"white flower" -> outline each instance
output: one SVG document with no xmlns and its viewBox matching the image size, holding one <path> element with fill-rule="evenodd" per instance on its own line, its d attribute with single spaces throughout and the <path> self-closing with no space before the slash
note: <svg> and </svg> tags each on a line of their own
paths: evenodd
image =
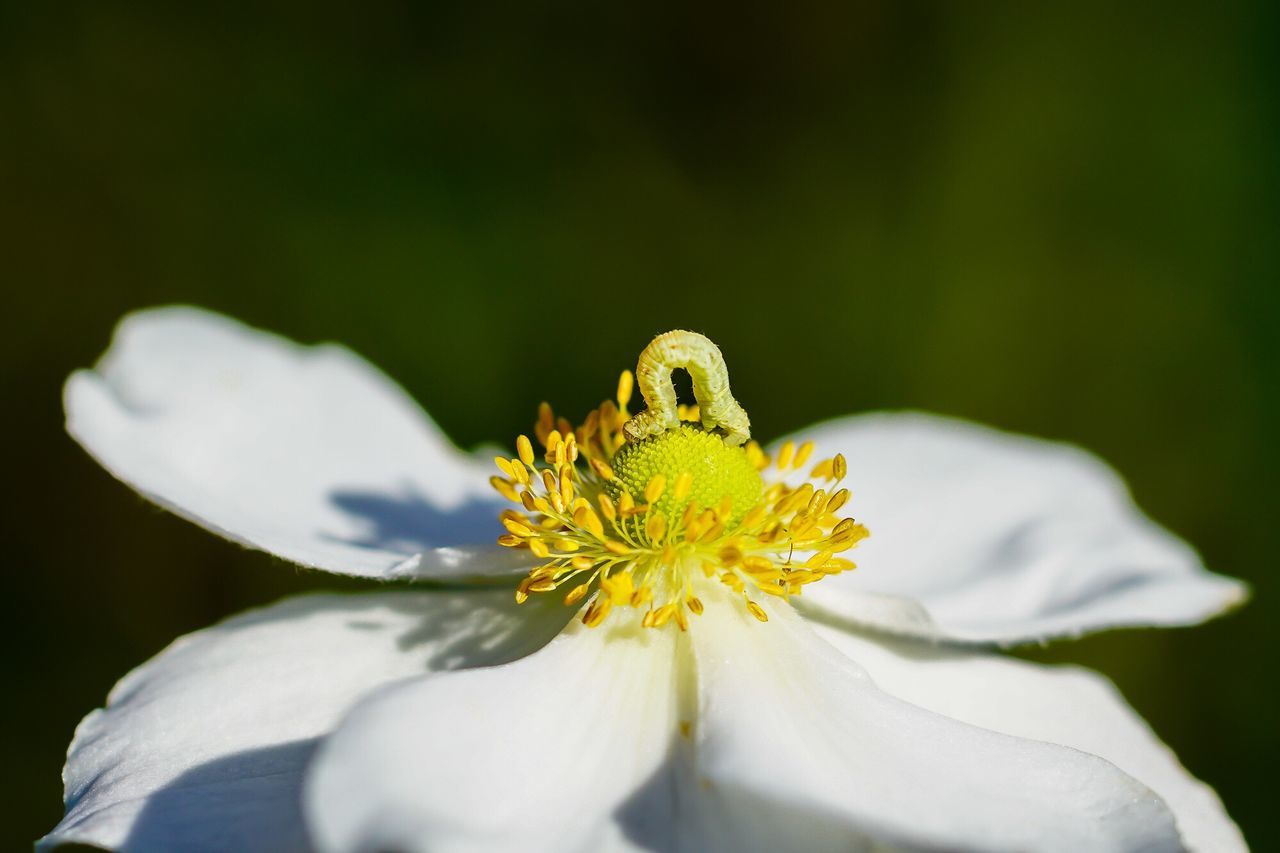
<svg viewBox="0 0 1280 853">
<path fill-rule="evenodd" d="M 924 414 L 876 414 L 833 420 L 803 433 L 820 454 L 845 454 L 858 513 L 875 534 L 858 548 L 861 569 L 827 577 L 792 600 L 761 598 L 769 623 L 758 624 L 731 588 L 709 581 L 699 588 L 706 609 L 682 630 L 644 630 L 620 617 L 588 629 L 552 594 L 514 604 L 510 587 L 534 564 L 527 548 L 497 549 L 489 465 L 456 450 L 403 391 L 350 351 L 334 345 L 303 347 L 194 308 L 163 308 L 126 317 L 98 367 L 72 375 L 65 392 L 69 432 L 111 473 L 160 505 L 232 540 L 307 567 L 376 579 L 510 578 L 510 583 L 296 597 L 185 637 L 126 677 L 76 731 L 65 770 L 67 816 L 39 845 L 80 842 L 121 850 L 840 850 L 882 847 L 1014 850 L 1243 850 L 1244 842 L 1213 792 L 1188 774 L 1103 677 L 1082 669 L 1034 665 L 982 649 L 1118 626 L 1194 624 L 1244 600 L 1242 584 L 1207 572 L 1189 547 L 1141 515 L 1112 470 L 1084 451 Z"/>
</svg>

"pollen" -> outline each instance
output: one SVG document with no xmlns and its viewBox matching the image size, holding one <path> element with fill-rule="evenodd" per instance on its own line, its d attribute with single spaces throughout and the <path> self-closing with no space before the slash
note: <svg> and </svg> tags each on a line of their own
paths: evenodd
<svg viewBox="0 0 1280 853">
<path fill-rule="evenodd" d="M 806 585 L 856 567 L 844 555 L 870 534 L 860 522 L 840 514 L 851 498 L 843 483 L 849 467 L 841 454 L 820 459 L 804 474 L 816 449 L 811 442 L 782 444 L 774 460 L 750 438 L 748 416 L 729 394 L 728 376 L 719 350 L 709 340 L 688 331 L 661 334 L 645 351 L 636 373 L 622 372 L 614 398 L 593 409 L 576 427 L 543 402 L 531 433 L 517 437 L 515 456 L 497 456 L 493 488 L 518 507 L 502 511 L 500 545 L 526 550 L 541 562 L 516 587 L 518 604 L 537 594 L 553 593 L 580 612 L 582 623 L 593 628 L 629 612 L 645 628 L 686 630 L 703 611 L 708 586 L 719 586 L 739 600 L 743 613 L 763 623 L 769 620 L 761 596 L 801 596 Z M 693 378 L 697 406 L 678 405 L 669 381 L 672 367 L 686 368 Z M 634 418 L 627 409 L 637 384 L 649 408 Z"/>
</svg>

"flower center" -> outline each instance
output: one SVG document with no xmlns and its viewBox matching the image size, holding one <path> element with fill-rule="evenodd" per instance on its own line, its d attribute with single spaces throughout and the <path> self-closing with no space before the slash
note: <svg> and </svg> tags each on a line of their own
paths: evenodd
<svg viewBox="0 0 1280 853">
<path fill-rule="evenodd" d="M 524 509 L 503 511 L 501 545 L 527 549 L 544 562 L 519 583 L 515 599 L 522 603 L 532 594 L 560 591 L 567 606 L 585 602 L 581 619 L 589 626 L 598 626 L 615 608 L 637 609 L 644 627 L 688 626 L 688 615 L 703 612 L 697 589 L 712 583 L 723 584 L 741 596 L 745 609 L 762 622 L 768 617 L 751 595 L 758 593 L 786 597 L 800 594 L 805 585 L 856 566 L 840 555 L 868 535 L 865 526 L 838 514 L 850 497 L 840 484 L 847 472 L 842 455 L 818 461 L 799 485 L 788 484 L 809 461 L 814 445 L 785 443 L 772 461 L 749 436 L 749 420 L 730 392 L 721 352 L 705 336 L 673 331 L 655 339 L 642 355 L 636 370 L 649 409 L 630 419 L 627 410 L 634 382 L 631 372 L 622 373 L 615 401 L 606 401 L 575 428 L 543 402 L 534 434 L 544 450 L 539 459 L 528 436 L 518 437 L 516 458 L 496 457 L 502 476 L 490 479 L 495 490 Z M 698 406 L 677 406 L 669 375 L 674 368 L 686 368 L 693 377 Z M 772 469 L 777 479 L 765 484 Z"/>
<path fill-rule="evenodd" d="M 611 498 L 618 500 L 624 492 L 644 496 L 652 511 L 671 519 L 680 516 L 689 505 L 718 509 L 727 524 L 737 523 L 758 501 L 763 491 L 763 480 L 744 448 L 728 446 L 721 437 L 698 426 L 684 423 L 655 437 L 624 445 L 615 455 L 611 463 L 615 477 L 604 484 Z M 650 484 L 658 494 L 649 495 Z"/>
</svg>

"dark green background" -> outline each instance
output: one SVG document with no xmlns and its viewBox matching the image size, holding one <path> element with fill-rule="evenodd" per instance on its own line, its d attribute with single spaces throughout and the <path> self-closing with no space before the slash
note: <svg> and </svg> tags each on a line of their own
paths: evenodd
<svg viewBox="0 0 1280 853">
<path fill-rule="evenodd" d="M 833 415 L 883 407 L 917 406 L 1085 444 L 1116 464 L 1150 514 L 1200 547 L 1211 567 L 1252 581 L 1256 598 L 1243 612 L 1198 630 L 1118 632 L 1029 654 L 1084 662 L 1108 672 L 1193 771 L 1215 786 L 1257 849 L 1280 849 L 1276 809 L 1276 565 L 1280 180 L 1275 3 L 1113 8 L 1114 4 L 620 4 L 618 9 L 369 3 L 337 13 L 298 3 L 205 12 L 97 3 L 30 3 L 0 12 L 0 257 L 6 470 L 3 611 L 5 753 L 0 847 L 22 848 L 60 816 L 59 765 L 74 726 L 121 675 L 178 636 L 252 605 L 308 589 L 358 587 L 241 551 L 147 505 L 101 471 L 62 432 L 59 391 L 67 372 L 94 361 L 123 311 L 175 300 L 205 305 L 307 341 L 341 339 L 398 378 L 460 444 L 501 439 L 526 428 L 543 397 L 576 414 L 602 399 L 653 333 L 677 326 L 706 331 L 727 352 L 736 390 L 763 438 Z"/>
</svg>

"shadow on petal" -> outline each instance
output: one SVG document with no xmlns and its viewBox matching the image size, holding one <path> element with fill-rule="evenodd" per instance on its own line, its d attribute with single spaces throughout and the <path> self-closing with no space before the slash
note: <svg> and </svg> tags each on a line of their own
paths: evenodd
<svg viewBox="0 0 1280 853">
<path fill-rule="evenodd" d="M 682 790 L 681 774 L 685 773 L 688 763 L 679 754 L 675 745 L 664 761 L 654 771 L 614 813 L 614 818 L 622 835 L 638 850 L 666 853 L 680 848 L 682 829 L 679 820 L 685 810 L 696 808 L 692 803 L 683 801 L 680 795 Z"/>
<path fill-rule="evenodd" d="M 502 531 L 497 516 L 508 505 L 499 499 L 473 499 L 454 508 L 444 509 L 427 499 L 412 486 L 404 485 L 398 492 L 345 489 L 332 491 L 328 498 L 331 504 L 351 519 L 353 528 L 362 531 L 357 535 L 343 536 L 330 533 L 321 534 L 326 540 L 375 549 L 410 554 L 437 548 L 462 545 L 491 544 Z"/>
<path fill-rule="evenodd" d="M 310 851 L 300 800 L 303 771 L 320 741 L 319 737 L 227 755 L 190 769 L 150 795 L 134 823 L 123 850 L 237 850 Z"/>
<path fill-rule="evenodd" d="M 551 641 L 577 612 L 551 596 L 535 596 L 521 606 L 509 600 L 510 593 L 499 593 L 501 603 L 495 603 L 495 593 L 479 590 L 470 594 L 459 594 L 433 599 L 429 611 L 424 613 L 418 599 L 398 600 L 388 597 L 380 603 L 396 613 L 418 618 L 407 627 L 404 618 L 363 618 L 349 620 L 346 627 L 359 631 L 398 630 L 395 642 L 400 651 L 408 652 L 420 647 L 430 650 L 425 666 L 428 671 L 447 671 L 499 665 L 521 658 Z"/>
</svg>

